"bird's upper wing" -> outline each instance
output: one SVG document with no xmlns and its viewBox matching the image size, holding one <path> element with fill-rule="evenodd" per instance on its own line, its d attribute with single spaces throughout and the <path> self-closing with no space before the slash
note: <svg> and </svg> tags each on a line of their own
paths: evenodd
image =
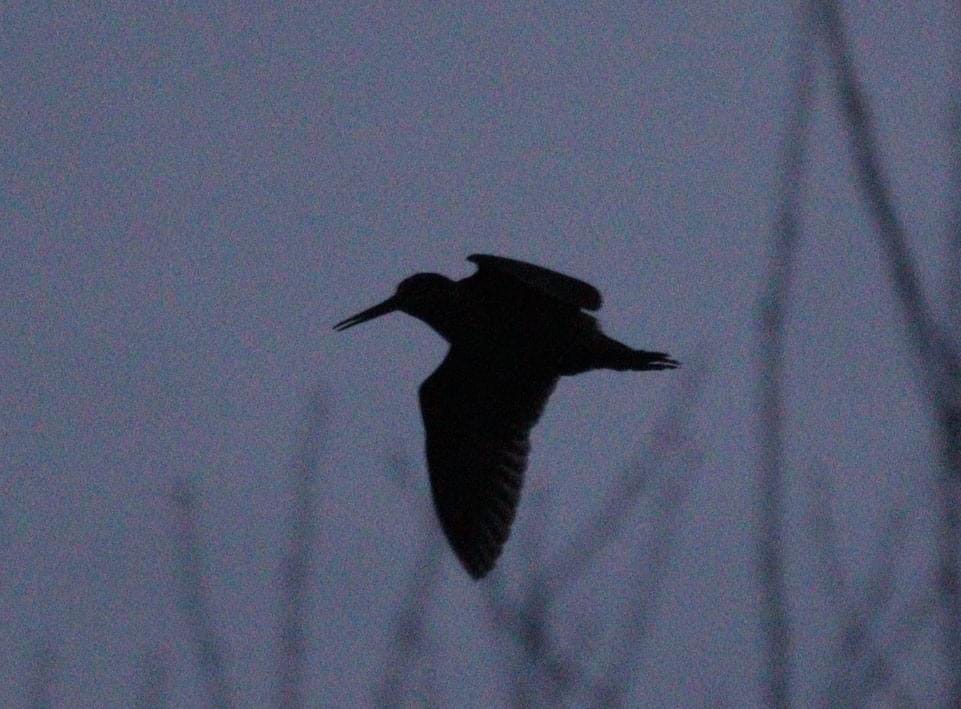
<svg viewBox="0 0 961 709">
<path fill-rule="evenodd" d="M 485 365 L 478 359 L 452 347 L 443 363 L 420 387 L 420 401 L 426 436 L 426 454 L 435 508 L 447 538 L 463 565 L 474 578 L 481 578 L 493 567 L 509 534 L 518 502 L 529 451 L 529 432 L 539 418 L 557 380 Z"/>
<path fill-rule="evenodd" d="M 570 276 L 518 260 L 490 255 L 472 254 L 467 259 L 476 264 L 479 270 L 475 277 L 508 277 L 515 280 L 520 285 L 525 285 L 553 298 L 590 311 L 597 311 L 602 306 L 602 296 L 594 286 Z"/>
</svg>

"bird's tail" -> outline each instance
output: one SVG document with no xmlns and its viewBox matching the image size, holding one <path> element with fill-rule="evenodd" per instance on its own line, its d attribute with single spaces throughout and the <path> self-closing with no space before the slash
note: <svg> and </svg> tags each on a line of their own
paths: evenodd
<svg viewBox="0 0 961 709">
<path fill-rule="evenodd" d="M 653 352 L 633 349 L 613 339 L 607 338 L 598 359 L 597 368 L 625 371 L 643 371 L 673 369 L 680 366 L 680 362 L 673 359 L 666 353 L 660 352 Z"/>
</svg>

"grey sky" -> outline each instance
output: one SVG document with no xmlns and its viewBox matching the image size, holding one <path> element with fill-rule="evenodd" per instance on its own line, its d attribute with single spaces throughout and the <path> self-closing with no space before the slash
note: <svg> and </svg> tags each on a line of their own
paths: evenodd
<svg viewBox="0 0 961 709">
<path fill-rule="evenodd" d="M 495 253 L 533 261 L 589 280 L 603 292 L 606 330 L 626 342 L 710 367 L 695 426 L 704 461 L 685 509 L 662 603 L 638 676 L 637 702 L 678 706 L 727 696 L 740 706 L 759 701 L 756 596 L 752 556 L 756 335 L 754 307 L 765 266 L 796 16 L 785 3 L 589 3 L 571 10 L 498 3 L 327 5 L 296 10 L 171 7 L 41 8 L 39 3 L 9 3 L 0 12 L 0 201 L 6 226 L 0 233 L 0 491 L 0 706 L 18 706 L 26 694 L 35 648 L 47 640 L 57 649 L 58 705 L 128 705 L 137 693 L 142 653 L 161 646 L 171 664 L 174 706 L 203 705 L 189 638 L 174 596 L 170 491 L 178 477 L 195 482 L 216 621 L 228 648 L 228 674 L 240 705 L 262 706 L 272 699 L 279 557 L 288 519 L 289 469 L 312 390 L 323 386 L 330 411 L 322 457 L 309 655 L 311 692 L 327 707 L 369 701 L 397 604 L 423 539 L 428 498 L 415 388 L 443 357 L 444 344 L 424 326 L 400 314 L 337 335 L 332 323 L 380 300 L 415 270 L 467 276 L 469 253 Z M 884 512 L 900 494 L 908 501 L 922 553 L 932 444 L 878 250 L 860 207 L 827 79 L 820 69 L 801 258 L 789 323 L 792 590 L 814 583 L 805 536 L 803 474 L 820 465 L 836 480 L 839 522 L 852 575 L 862 573 Z M 849 33 L 879 126 L 886 163 L 928 293 L 940 293 L 947 222 L 949 50 L 959 24 L 947 1 L 848 8 Z M 536 495 L 546 492 L 551 549 L 598 506 L 610 475 L 643 449 L 681 374 L 598 374 L 562 381 L 534 435 L 530 473 L 516 531 L 497 570 L 508 587 L 525 572 L 519 550 Z M 444 655 L 433 670 L 448 702 L 503 702 L 480 591 L 447 553 L 431 625 Z M 817 594 L 799 593 L 798 699 L 814 699 L 832 631 Z M 589 624 L 596 608 L 614 604 L 623 562 L 616 550 L 589 571 L 565 611 Z M 392 453 L 407 455 L 417 472 L 405 492 L 387 470 Z M 918 690 L 938 684 L 918 654 Z"/>
</svg>

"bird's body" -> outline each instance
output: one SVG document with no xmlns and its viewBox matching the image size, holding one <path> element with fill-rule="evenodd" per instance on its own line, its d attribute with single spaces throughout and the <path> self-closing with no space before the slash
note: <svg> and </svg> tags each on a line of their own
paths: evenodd
<svg viewBox="0 0 961 709">
<path fill-rule="evenodd" d="M 519 261 L 493 256 L 474 255 L 468 258 L 479 265 L 478 273 L 456 282 L 438 274 L 418 274 L 403 281 L 394 297 L 337 325 L 342 330 L 396 309 L 423 320 L 452 345 L 444 361 L 420 387 L 420 402 L 425 425 L 427 461 L 435 505 L 447 538 L 470 575 L 480 578 L 492 568 L 506 540 L 515 513 L 529 450 L 529 433 L 560 377 L 597 369 L 650 370 L 675 368 L 678 364 L 663 353 L 634 350 L 602 333 L 595 318 L 583 311 L 599 309 L 602 297 L 592 286 L 571 277 Z"/>
</svg>

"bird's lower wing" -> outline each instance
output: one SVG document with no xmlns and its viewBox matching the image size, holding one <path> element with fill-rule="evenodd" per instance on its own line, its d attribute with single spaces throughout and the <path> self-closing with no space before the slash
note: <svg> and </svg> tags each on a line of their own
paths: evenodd
<svg viewBox="0 0 961 709">
<path fill-rule="evenodd" d="M 508 536 L 515 515 L 530 447 L 529 435 L 557 381 L 555 377 L 498 367 L 452 350 L 442 364 L 420 387 L 420 401 L 426 436 L 426 455 L 435 507 L 447 538 L 464 567 L 475 579 L 484 576 L 494 565 Z"/>
</svg>

